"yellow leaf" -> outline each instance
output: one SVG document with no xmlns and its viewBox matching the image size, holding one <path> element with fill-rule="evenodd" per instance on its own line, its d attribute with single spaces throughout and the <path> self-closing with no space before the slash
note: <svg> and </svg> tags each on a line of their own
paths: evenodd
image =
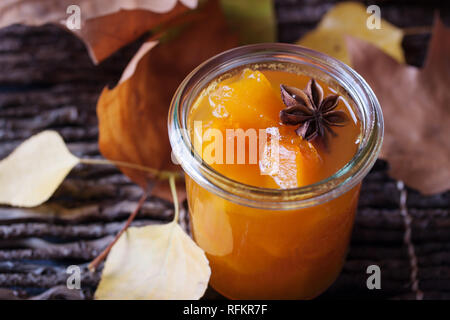
<svg viewBox="0 0 450 320">
<path fill-rule="evenodd" d="M 381 29 L 370 29 L 366 26 L 367 20 L 370 15 L 366 11 L 366 7 L 362 4 L 351 2 L 346 2 L 338 4 L 334 7 L 324 16 L 316 29 L 306 34 L 297 44 L 328 54 L 345 63 L 350 65 L 350 60 L 345 40 L 345 35 L 350 35 L 354 37 L 362 39 L 374 45 L 391 56 L 399 62 L 404 62 L 404 56 L 401 44 L 403 36 L 403 31 L 386 21 L 381 19 Z"/>
<path fill-rule="evenodd" d="M 211 272 L 208 261 L 204 253 L 182 229 L 175 221 L 168 224 L 129 228 L 119 239 L 112 249 L 107 258 L 100 283 L 95 294 L 96 299 L 186 299 L 198 299 L 202 297 L 207 287 Z"/>
<path fill-rule="evenodd" d="M 27 207 L 37 206 L 48 200 L 74 166 L 79 163 L 79 159 L 71 154 L 67 148 L 61 136 L 56 131 L 45 131 L 31 137 L 14 150 L 11 154 L 0 162 L 0 203 L 16 206 Z"/>
</svg>

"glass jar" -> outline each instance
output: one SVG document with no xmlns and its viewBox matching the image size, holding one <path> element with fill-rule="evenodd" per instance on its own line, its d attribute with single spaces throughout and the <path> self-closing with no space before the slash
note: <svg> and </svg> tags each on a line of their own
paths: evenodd
<svg viewBox="0 0 450 320">
<path fill-rule="evenodd" d="M 181 84 L 172 100 L 168 122 L 170 143 L 174 154 L 186 174 L 186 184 L 192 230 L 195 241 L 206 252 L 212 271 L 210 283 L 213 288 L 228 298 L 239 299 L 308 299 L 316 297 L 330 286 L 339 274 L 344 262 L 353 225 L 361 182 L 374 164 L 381 146 L 383 135 L 383 120 L 379 103 L 367 83 L 350 67 L 324 54 L 295 45 L 274 43 L 244 46 L 227 51 L 208 60 L 191 72 Z M 296 65 L 304 74 L 316 77 L 335 87 L 339 87 L 348 100 L 352 100 L 352 106 L 361 123 L 361 132 L 358 150 L 351 160 L 333 175 L 315 184 L 293 189 L 271 189 L 255 187 L 229 179 L 211 168 L 195 152 L 187 126 L 189 111 L 200 92 L 220 76 L 247 65 L 270 65 L 281 68 L 286 65 Z"/>
</svg>

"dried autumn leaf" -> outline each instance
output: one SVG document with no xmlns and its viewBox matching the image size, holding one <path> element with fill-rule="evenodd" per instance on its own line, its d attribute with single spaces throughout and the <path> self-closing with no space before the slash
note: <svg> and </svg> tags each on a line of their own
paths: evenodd
<svg viewBox="0 0 450 320">
<path fill-rule="evenodd" d="M 74 166 L 79 163 L 79 159 L 71 154 L 68 150 L 61 136 L 56 131 L 45 131 L 31 137 L 20 145 L 7 157 L 0 162 L 0 203 L 16 206 L 27 207 L 33 207 L 41 204 L 48 200 Z"/>
<path fill-rule="evenodd" d="M 170 147 L 167 130 L 167 115 L 171 99 L 178 86 L 186 75 L 199 64 L 213 55 L 235 46 L 238 42 L 237 37 L 230 33 L 217 1 L 209 1 L 195 16 L 193 22 L 174 38 L 164 41 L 159 44 L 151 41 L 144 44 L 138 54 L 138 58 L 133 60 L 126 69 L 120 83 L 113 89 L 104 88 L 97 104 L 97 113 L 99 121 L 99 147 L 102 154 L 109 160 L 124 161 L 158 169 L 166 169 L 171 166 Z M 121 170 L 135 182 L 145 188 L 149 181 L 149 177 L 136 170 L 121 168 Z"/>
<path fill-rule="evenodd" d="M 95 299 L 198 299 L 202 297 L 208 285 L 209 278 L 211 273 L 208 261 L 204 253 L 182 229 L 175 221 L 168 224 L 147 226 L 138 228 L 129 228 L 119 239 L 110 252 L 106 261 L 101 280 L 95 294 Z"/>
<path fill-rule="evenodd" d="M 423 69 L 401 64 L 371 45 L 360 40 L 351 38 L 347 40 L 349 50 L 354 68 L 368 81 L 378 98 L 382 107 L 385 120 L 385 138 L 380 156 L 390 163 L 390 175 L 425 194 L 439 193 L 450 189 L 450 90 L 450 31 L 438 20 L 434 27 L 432 39 L 429 46 L 427 59 Z"/>
<path fill-rule="evenodd" d="M 136 39 L 145 32 L 159 25 L 169 21 L 183 13 L 189 8 L 195 8 L 198 0 L 156 0 L 152 1 L 140 0 L 99 0 L 95 1 L 85 0 L 3 0 L 0 4 L 0 28 L 16 23 L 21 23 L 29 25 L 42 25 L 48 23 L 53 23 L 65 26 L 65 22 L 73 12 L 67 13 L 69 6 L 77 4 L 80 8 L 81 28 L 71 30 L 84 41 L 94 62 L 98 63 L 123 46 Z"/>
<path fill-rule="evenodd" d="M 399 62 L 404 62 L 404 57 L 401 43 L 403 36 L 402 30 L 382 19 L 381 22 L 381 29 L 369 29 L 366 25 L 369 15 L 366 11 L 366 7 L 362 4 L 353 2 L 346 2 L 338 4 L 325 14 L 321 21 L 316 29 L 306 34 L 303 38 L 298 41 L 298 44 L 327 54 L 336 58 L 350 65 L 350 59 L 345 41 L 345 35 L 350 35 L 368 41 L 385 52 L 390 55 Z"/>
</svg>

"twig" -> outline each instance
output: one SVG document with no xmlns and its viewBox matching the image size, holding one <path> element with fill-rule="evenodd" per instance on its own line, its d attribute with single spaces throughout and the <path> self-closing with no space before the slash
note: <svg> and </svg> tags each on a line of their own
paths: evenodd
<svg viewBox="0 0 450 320">
<path fill-rule="evenodd" d="M 99 265 L 106 257 L 109 253 L 111 249 L 121 236 L 127 229 L 135 218 L 140 209 L 149 195 L 149 190 L 147 190 L 142 196 L 140 199 L 138 204 L 133 212 L 129 217 L 127 221 L 123 227 L 116 236 L 106 248 L 90 263 L 88 267 L 91 272 L 94 272 Z"/>
<path fill-rule="evenodd" d="M 169 182 L 172 196 L 174 205 L 174 217 L 173 221 L 176 223 L 178 222 L 179 214 L 179 209 L 178 198 L 176 190 L 175 178 L 173 176 L 169 178 Z"/>
<path fill-rule="evenodd" d="M 154 178 L 162 180 L 167 179 L 173 176 L 176 178 L 181 178 L 182 174 L 172 171 L 159 170 L 141 165 L 120 161 L 116 161 L 104 159 L 94 159 L 82 158 L 79 162 L 85 164 L 108 165 L 115 165 L 115 166 L 128 168 L 138 170 L 152 174 Z"/>
<path fill-rule="evenodd" d="M 411 274 L 410 275 L 411 284 L 411 288 L 417 300 L 423 300 L 423 293 L 419 287 L 418 268 L 418 260 L 417 256 L 415 252 L 415 248 L 412 239 L 412 218 L 408 211 L 407 204 L 407 191 L 403 182 L 398 180 L 397 187 L 400 193 L 400 212 L 404 220 L 405 230 L 404 239 L 404 243 L 407 248 L 410 261 Z"/>
</svg>

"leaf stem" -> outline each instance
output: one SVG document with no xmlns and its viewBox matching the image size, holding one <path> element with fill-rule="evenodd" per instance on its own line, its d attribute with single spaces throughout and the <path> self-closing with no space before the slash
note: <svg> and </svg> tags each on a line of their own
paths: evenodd
<svg viewBox="0 0 450 320">
<path fill-rule="evenodd" d="M 145 201 L 150 193 L 148 189 L 141 197 L 135 209 L 129 217 L 125 224 L 108 246 L 104 250 L 88 265 L 88 269 L 93 272 L 97 269 L 99 265 L 107 256 L 114 245 L 122 235 L 128 228 L 132 222 L 135 218 L 137 214 L 142 207 Z M 173 175 L 169 179 L 174 180 Z"/>
<path fill-rule="evenodd" d="M 173 176 L 169 177 L 169 181 L 171 192 L 173 198 L 174 208 L 174 217 L 173 222 L 177 223 L 178 222 L 179 214 L 179 209 L 178 198 L 176 188 L 175 178 L 176 177 Z"/>
<path fill-rule="evenodd" d="M 169 179 L 171 177 L 178 178 L 182 178 L 182 174 L 178 172 L 173 171 L 159 170 L 141 165 L 137 164 L 130 163 L 122 161 L 117 161 L 105 159 L 95 159 L 81 158 L 79 162 L 84 164 L 105 165 L 114 165 L 119 167 L 123 167 L 147 172 L 153 175 L 157 178 L 161 180 Z"/>
</svg>

